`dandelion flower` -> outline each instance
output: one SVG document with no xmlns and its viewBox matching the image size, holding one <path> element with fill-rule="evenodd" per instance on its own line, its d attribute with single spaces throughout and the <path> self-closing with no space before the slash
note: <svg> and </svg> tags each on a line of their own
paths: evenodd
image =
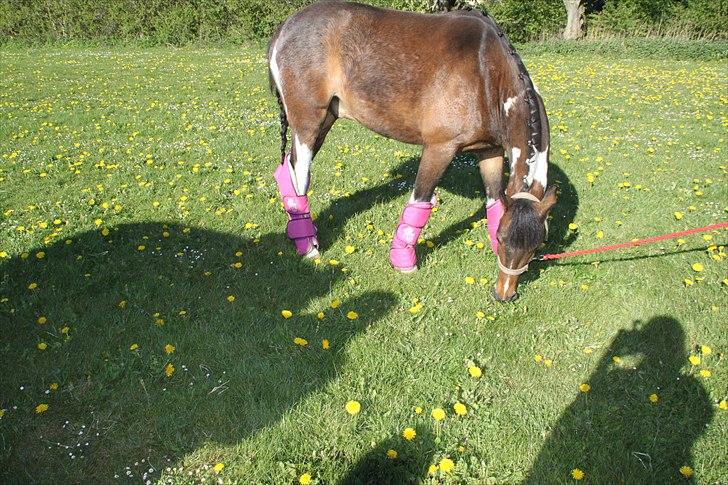
<svg viewBox="0 0 728 485">
<path fill-rule="evenodd" d="M 701 377 L 706 378 L 706 379 L 712 376 L 712 372 L 710 370 L 706 369 L 701 369 L 699 373 Z"/>
<path fill-rule="evenodd" d="M 218 463 L 214 465 L 213 470 L 216 474 L 218 474 L 223 470 L 225 466 L 224 463 Z"/>
<path fill-rule="evenodd" d="M 168 363 L 165 367 L 164 372 L 165 370 L 165 375 L 169 378 L 174 374 L 175 370 L 174 366 L 170 363 Z"/>
<path fill-rule="evenodd" d="M 722 410 L 728 410 L 728 401 L 727 401 L 724 399 L 720 401 L 718 407 Z"/>
<path fill-rule="evenodd" d="M 319 320 L 323 320 L 325 317 L 325 313 L 322 311 L 317 313 L 316 318 Z"/>
<path fill-rule="evenodd" d="M 436 408 L 432 410 L 431 415 L 436 421 L 440 421 L 444 419 L 446 416 L 446 414 L 444 410 L 440 408 Z"/>
<path fill-rule="evenodd" d="M 346 317 L 350 320 L 356 320 L 358 317 L 358 313 L 354 311 L 349 311 L 346 315 Z"/>
<path fill-rule="evenodd" d="M 479 367 L 475 366 L 471 366 L 467 369 L 471 377 L 476 378 L 480 378 L 482 374 L 482 370 Z"/>
<path fill-rule="evenodd" d="M 690 363 L 695 366 L 695 365 L 699 365 L 701 362 L 701 358 L 698 356 L 694 355 L 690 355 L 689 358 Z"/>
<path fill-rule="evenodd" d="M 654 404 L 658 402 L 659 398 L 657 394 L 654 393 L 649 396 L 649 401 Z"/>
<path fill-rule="evenodd" d="M 341 300 L 337 298 L 330 303 L 330 307 L 333 309 L 334 309 L 338 308 L 341 304 Z"/>
<path fill-rule="evenodd" d="M 408 309 L 409 312 L 414 315 L 420 312 L 423 306 L 421 303 L 417 303 Z"/>
<path fill-rule="evenodd" d="M 136 351 L 139 347 L 140 346 L 136 343 L 134 343 L 130 345 L 129 350 L 132 351 Z"/>
<path fill-rule="evenodd" d="M 616 356 L 616 355 L 612 357 L 612 361 L 616 364 L 622 363 L 621 362 L 622 360 L 620 356 Z"/>
<path fill-rule="evenodd" d="M 232 303 L 233 302 L 234 302 L 236 298 L 235 297 L 234 295 L 230 295 L 228 296 L 227 297 L 227 301 Z"/>
<path fill-rule="evenodd" d="M 416 436 L 416 432 L 413 428 L 409 427 L 404 429 L 402 434 L 403 438 L 407 440 L 408 441 L 413 441 Z"/>
<path fill-rule="evenodd" d="M 683 219 L 684 215 L 684 213 L 677 211 L 673 213 L 675 220 L 679 220 Z"/>
<path fill-rule="evenodd" d="M 33 282 L 29 284 L 28 287 L 29 290 L 33 290 L 37 288 L 38 286 L 38 284 L 34 282 Z"/>
<path fill-rule="evenodd" d="M 710 355 L 712 352 L 712 348 L 706 345 L 701 345 L 701 354 L 706 355 Z"/>
<path fill-rule="evenodd" d="M 38 414 L 40 414 L 47 411 L 49 409 L 49 405 L 45 403 L 40 403 L 42 404 L 38 404 L 35 408 L 35 412 Z"/>
<path fill-rule="evenodd" d="M 444 473 L 448 473 L 452 471 L 454 469 L 455 465 L 453 461 L 448 458 L 444 458 L 440 461 L 439 465 L 439 469 Z"/>
<path fill-rule="evenodd" d="M 282 317 L 286 319 L 288 319 L 292 317 L 293 313 L 289 310 L 282 310 L 281 313 Z"/>
<path fill-rule="evenodd" d="M 465 276 L 465 283 L 469 285 L 473 285 L 475 282 L 475 278 L 471 276 L 467 276 L 466 278 Z"/>
<path fill-rule="evenodd" d="M 37 323 L 42 325 L 46 323 L 47 322 L 47 318 L 45 316 L 41 316 L 37 318 Z"/>
<path fill-rule="evenodd" d="M 464 416 L 468 413 L 467 408 L 463 403 L 457 402 L 453 405 L 453 406 L 455 413 L 459 416 Z"/>
<path fill-rule="evenodd" d="M 436 464 L 431 464 L 428 468 L 428 475 L 434 475 L 438 472 L 439 468 Z"/>
<path fill-rule="evenodd" d="M 541 354 L 538 354 L 534 355 L 534 361 L 537 363 L 541 363 L 543 360 L 543 356 Z"/>
<path fill-rule="evenodd" d="M 37 348 L 42 351 L 46 350 L 47 346 L 48 345 L 44 342 L 41 342 L 37 344 Z"/>
<path fill-rule="evenodd" d="M 347 254 L 351 254 L 355 251 L 355 247 L 350 245 L 347 245 L 345 248 L 345 253 Z"/>
<path fill-rule="evenodd" d="M 49 389 L 52 391 L 54 391 L 58 390 L 59 386 L 59 384 L 54 382 L 49 385 Z"/>
<path fill-rule="evenodd" d="M 389 449 L 386 453 L 387 457 L 390 459 L 396 459 L 398 455 L 397 451 L 393 449 Z"/>
<path fill-rule="evenodd" d="M 575 223 L 571 223 L 568 225 L 568 229 L 572 231 L 576 231 L 578 229 L 578 225 Z"/>
<path fill-rule="evenodd" d="M 585 474 L 581 469 L 577 468 L 576 468 L 571 471 L 571 476 L 572 476 L 574 480 L 581 480 L 584 478 Z"/>
<path fill-rule="evenodd" d="M 328 339 L 323 339 L 322 342 L 322 349 L 324 350 L 328 350 L 330 347 L 330 343 Z"/>
<path fill-rule="evenodd" d="M 415 410 L 414 410 L 416 414 L 420 414 L 424 411 L 423 410 L 421 406 L 419 406 L 415 407 Z"/>
<path fill-rule="evenodd" d="M 308 343 L 306 339 L 299 337 L 295 337 L 293 341 L 295 345 L 302 346 L 302 347 L 307 345 Z"/>
<path fill-rule="evenodd" d="M 686 478 L 693 476 L 694 472 L 692 468 L 689 466 L 684 466 L 680 467 L 679 472 Z"/>
<path fill-rule="evenodd" d="M 361 405 L 358 401 L 354 400 L 351 400 L 347 402 L 345 406 L 345 410 L 351 415 L 355 415 L 359 413 L 361 409 Z"/>
<path fill-rule="evenodd" d="M 310 474 L 308 473 L 303 473 L 299 478 L 299 484 L 302 485 L 309 485 L 311 482 L 312 478 Z"/>
<path fill-rule="evenodd" d="M 587 383 L 581 383 L 579 387 L 580 392 L 585 393 L 586 393 L 590 391 L 590 385 Z"/>
<path fill-rule="evenodd" d="M 168 355 L 172 353 L 176 350 L 176 347 L 174 345 L 170 344 L 166 344 L 164 348 L 165 351 Z"/>
</svg>

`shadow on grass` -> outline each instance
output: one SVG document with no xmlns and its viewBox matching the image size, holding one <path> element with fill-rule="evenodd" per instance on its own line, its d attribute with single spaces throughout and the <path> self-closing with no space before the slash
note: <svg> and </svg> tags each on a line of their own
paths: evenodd
<svg viewBox="0 0 728 485">
<path fill-rule="evenodd" d="M 420 157 L 412 157 L 405 160 L 390 172 L 393 180 L 374 187 L 361 190 L 348 197 L 343 197 L 335 200 L 318 215 L 319 240 L 325 251 L 341 233 L 348 219 L 378 204 L 386 203 L 403 195 L 400 185 L 412 186 L 420 161 Z M 428 257 L 433 251 L 439 250 L 456 239 L 474 223 L 485 218 L 485 193 L 482 181 L 474 159 L 471 155 L 461 154 L 455 158 L 445 173 L 435 192 L 443 190 L 462 197 L 482 200 L 484 206 L 473 216 L 454 222 L 431 239 L 434 244 L 433 249 L 419 244 L 417 248 L 419 266 L 425 265 Z M 579 204 L 579 199 L 576 189 L 564 171 L 555 164 L 549 164 L 549 184 L 555 184 L 558 188 L 558 201 L 550 215 L 548 240 L 541 252 L 555 253 L 564 251 L 573 243 L 577 236 L 568 229 L 568 224 L 574 220 Z M 521 277 L 521 284 L 538 279 L 539 271 L 529 271 Z M 391 231 L 393 233 L 400 216 L 401 209 L 396 214 L 392 214 Z M 483 226 L 475 230 L 487 238 L 487 228 Z M 495 260 L 495 256 L 489 250 L 484 254 Z M 540 266 L 555 264 L 552 262 L 540 262 Z"/>
<path fill-rule="evenodd" d="M 667 316 L 658 316 L 645 323 L 636 321 L 632 330 L 621 330 L 604 353 L 595 370 L 587 382 L 591 387 L 588 393 L 581 394 L 564 412 L 551 431 L 525 483 L 535 484 L 571 482 L 571 470 L 578 468 L 584 472 L 589 483 L 671 483 L 683 479 L 679 469 L 684 466 L 692 466 L 691 448 L 712 418 L 714 412 L 707 393 L 700 382 L 696 369 L 686 375 L 680 369 L 689 361 L 684 349 L 684 333 L 678 321 Z M 648 397 L 655 393 L 659 401 L 652 403 Z"/>
<path fill-rule="evenodd" d="M 432 430 L 424 427 L 416 427 L 416 438 L 410 442 L 405 440 L 400 434 L 396 434 L 378 444 L 355 465 L 339 483 L 339 485 L 391 485 L 407 483 L 420 483 L 428 474 L 428 469 L 436 449 Z M 392 458 L 387 454 L 391 450 L 396 451 L 396 457 Z"/>
<path fill-rule="evenodd" d="M 202 229 L 152 223 L 120 225 L 105 238 L 97 231 L 76 235 L 70 245 L 62 241 L 47 247 L 41 260 L 34 250 L 27 259 L 15 258 L 0 265 L 0 323 L 3 370 L 0 374 L 0 408 L 7 409 L 0 428 L 0 474 L 3 482 L 107 483 L 117 475 L 141 480 L 151 468 L 153 478 L 159 470 L 206 442 L 233 444 L 272 424 L 310 393 L 323 389 L 345 362 L 347 342 L 386 315 L 397 302 L 390 292 L 366 292 L 348 297 L 350 288 L 339 289 L 345 277 L 341 270 L 300 260 L 280 233 L 247 239 Z M 336 310 L 331 309 L 328 302 L 337 297 L 343 301 Z M 293 344 L 296 336 L 308 340 L 306 347 Z M 351 309 L 360 315 L 353 322 L 345 316 Z M 284 308 L 295 313 L 289 320 L 280 315 Z M 171 378 L 165 375 L 166 364 L 175 366 Z M 47 411 L 37 414 L 35 407 L 47 403 Z M 330 350 L 322 349 L 323 338 L 330 340 Z M 175 346 L 173 354 L 165 351 L 166 343 Z M 327 313 L 321 321 L 316 316 L 318 310 Z"/>
</svg>

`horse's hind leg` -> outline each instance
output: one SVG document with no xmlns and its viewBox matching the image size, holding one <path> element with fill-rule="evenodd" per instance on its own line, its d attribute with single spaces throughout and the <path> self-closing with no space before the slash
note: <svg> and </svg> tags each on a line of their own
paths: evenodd
<svg viewBox="0 0 728 485">
<path fill-rule="evenodd" d="M 501 199 L 504 160 L 502 147 L 497 148 L 477 152 L 479 170 L 486 190 L 486 209 L 487 227 L 491 242 L 491 246 L 496 255 L 498 246 L 497 237 L 497 232 L 499 224 L 504 212 L 504 208 Z"/>
<path fill-rule="evenodd" d="M 310 169 L 313 158 L 320 148 L 326 135 L 336 118 L 328 109 L 299 109 L 293 112 L 289 109 L 290 114 L 289 118 L 293 144 L 293 151 L 286 156 L 283 162 L 277 169 L 274 175 L 280 191 L 284 207 L 289 217 L 289 221 L 287 225 L 287 235 L 294 243 L 299 254 L 308 258 L 318 257 L 319 242 L 317 236 L 317 229 L 312 220 L 307 194 L 310 181 Z"/>
<path fill-rule="evenodd" d="M 390 253 L 390 261 L 395 270 L 406 273 L 417 270 L 415 248 L 421 232 L 429 219 L 434 203 L 434 190 L 445 170 L 456 153 L 457 147 L 450 145 L 430 145 L 424 147 L 412 195 L 402 214 L 391 244 Z"/>
</svg>

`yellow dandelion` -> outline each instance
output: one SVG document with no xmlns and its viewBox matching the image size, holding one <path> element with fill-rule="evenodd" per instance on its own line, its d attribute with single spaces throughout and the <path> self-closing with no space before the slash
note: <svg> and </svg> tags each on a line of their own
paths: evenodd
<svg viewBox="0 0 728 485">
<path fill-rule="evenodd" d="M 677 211 L 673 213 L 675 220 L 679 220 L 683 219 L 684 215 L 684 213 Z"/>
<path fill-rule="evenodd" d="M 482 374 L 482 370 L 479 367 L 475 366 L 471 366 L 467 369 L 471 377 L 476 378 L 480 378 Z"/>
<path fill-rule="evenodd" d="M 227 296 L 227 301 L 232 303 L 233 302 L 234 302 L 236 298 L 234 295 L 231 295 Z"/>
<path fill-rule="evenodd" d="M 39 403 L 35 408 L 35 413 L 40 414 L 47 411 L 49 409 L 49 405 L 45 403 Z"/>
<path fill-rule="evenodd" d="M 224 463 L 218 463 L 214 465 L 213 470 L 216 474 L 219 474 L 223 470 L 225 466 Z"/>
<path fill-rule="evenodd" d="M 361 405 L 358 401 L 354 400 L 351 400 L 346 403 L 345 408 L 346 412 L 351 415 L 355 415 L 359 413 L 361 409 Z"/>
<path fill-rule="evenodd" d="M 299 478 L 299 484 L 302 485 L 308 485 L 311 483 L 312 479 L 311 475 L 308 473 L 303 473 Z"/>
<path fill-rule="evenodd" d="M 341 300 L 337 298 L 330 303 L 330 307 L 333 309 L 334 309 L 338 308 L 341 304 Z"/>
<path fill-rule="evenodd" d="M 36 253 L 36 257 L 37 259 L 41 259 L 45 258 L 46 254 L 44 251 L 40 251 Z"/>
<path fill-rule="evenodd" d="M 169 363 L 164 367 L 165 375 L 169 378 L 174 374 L 175 370 L 173 364 Z"/>
<path fill-rule="evenodd" d="M 444 410 L 440 408 L 434 408 L 431 413 L 432 418 L 433 418 L 437 421 L 439 421 L 443 420 L 446 416 L 446 414 Z"/>
<path fill-rule="evenodd" d="M 571 223 L 568 225 L 568 229 L 572 231 L 576 231 L 578 229 L 578 225 L 575 223 Z"/>
<path fill-rule="evenodd" d="M 455 413 L 459 416 L 464 416 L 466 415 L 468 411 L 466 406 L 462 403 L 458 402 L 456 402 L 453 406 Z"/>
<path fill-rule="evenodd" d="M 475 278 L 471 276 L 467 276 L 466 278 L 465 276 L 465 283 L 469 285 L 473 285 L 475 282 Z"/>
<path fill-rule="evenodd" d="M 701 354 L 706 355 L 710 355 L 712 352 L 712 348 L 706 345 L 701 345 L 700 350 L 701 350 Z"/>
<path fill-rule="evenodd" d="M 294 344 L 298 345 L 299 346 L 306 346 L 308 343 L 306 339 L 299 337 L 295 337 L 293 340 Z"/>
<path fill-rule="evenodd" d="M 712 376 L 712 372 L 710 370 L 706 369 L 701 369 L 699 373 L 701 377 L 706 378 L 706 379 Z"/>
<path fill-rule="evenodd" d="M 293 313 L 289 310 L 286 309 L 281 311 L 281 314 L 283 318 L 288 319 L 292 317 L 293 315 Z"/>
<path fill-rule="evenodd" d="M 694 472 L 692 468 L 689 466 L 684 466 L 680 467 L 679 472 L 686 478 L 693 476 Z"/>
<path fill-rule="evenodd" d="M 168 355 L 173 353 L 174 351 L 175 353 L 176 348 L 174 345 L 170 344 L 166 344 L 164 348 L 165 351 Z"/>
<path fill-rule="evenodd" d="M 654 393 L 649 396 L 649 401 L 654 404 L 658 402 L 659 398 L 657 394 Z"/>
<path fill-rule="evenodd" d="M 41 316 L 37 318 L 37 323 L 42 325 L 46 323 L 47 323 L 47 318 L 45 316 Z"/>
<path fill-rule="evenodd" d="M 47 345 L 45 342 L 41 342 L 37 344 L 37 348 L 42 351 L 46 350 L 47 349 Z"/>
<path fill-rule="evenodd" d="M 534 357 L 534 361 L 537 363 L 541 363 L 543 360 L 543 356 L 540 354 L 535 354 Z"/>
<path fill-rule="evenodd" d="M 355 251 L 355 247 L 350 245 L 347 245 L 345 248 L 345 253 L 347 254 L 351 254 Z"/>
<path fill-rule="evenodd" d="M 403 430 L 402 434 L 403 438 L 409 441 L 410 441 L 414 440 L 416 436 L 416 432 L 413 428 L 409 427 L 408 427 Z"/>
<path fill-rule="evenodd" d="M 612 361 L 616 364 L 618 364 L 622 362 L 622 360 L 620 356 L 616 356 L 616 355 L 612 357 Z"/>
<path fill-rule="evenodd" d="M 130 345 L 129 350 L 132 351 L 137 351 L 135 350 L 139 349 L 139 345 L 136 343 L 134 343 Z"/>
<path fill-rule="evenodd" d="M 330 343 L 328 339 L 323 339 L 322 342 L 322 349 L 324 350 L 328 350 L 330 347 Z"/>
<path fill-rule="evenodd" d="M 699 356 L 695 355 L 690 355 L 689 358 L 690 363 L 695 366 L 700 364 L 701 363 L 701 359 Z"/>
<path fill-rule="evenodd" d="M 349 311 L 346 315 L 346 317 L 350 320 L 356 320 L 358 317 L 358 313 L 354 311 Z"/>
<path fill-rule="evenodd" d="M 720 401 L 718 407 L 722 410 L 728 410 L 728 401 L 724 399 Z"/>
<path fill-rule="evenodd" d="M 553 360 L 551 359 L 545 359 L 544 361 L 544 365 L 549 368 L 552 366 L 553 362 Z"/>
<path fill-rule="evenodd" d="M 704 266 L 700 263 L 693 263 L 691 266 L 692 270 L 696 272 L 701 272 L 704 270 Z"/>
<path fill-rule="evenodd" d="M 584 478 L 585 474 L 581 469 L 577 468 L 576 468 L 571 471 L 571 475 L 574 480 L 581 480 Z"/>
<path fill-rule="evenodd" d="M 416 414 L 421 414 L 423 412 L 423 408 L 420 406 L 416 406 L 414 411 L 415 411 Z"/>
<path fill-rule="evenodd" d="M 580 392 L 585 393 L 589 392 L 591 387 L 590 386 L 588 383 L 581 383 L 579 387 Z"/>
<path fill-rule="evenodd" d="M 454 469 L 455 465 L 453 461 L 451 459 L 447 458 L 443 458 L 440 462 L 439 464 L 439 468 L 441 472 L 445 473 L 449 473 L 450 472 Z"/>
<path fill-rule="evenodd" d="M 408 309 L 409 312 L 414 315 L 420 312 L 423 306 L 421 303 L 417 303 Z"/>
<path fill-rule="evenodd" d="M 428 468 L 428 475 L 434 475 L 438 472 L 439 468 L 436 464 L 431 464 Z"/>
<path fill-rule="evenodd" d="M 29 284 L 28 287 L 29 290 L 33 290 L 37 288 L 38 286 L 38 284 L 34 282 L 33 282 Z"/>
<path fill-rule="evenodd" d="M 393 449 L 389 449 L 386 453 L 387 457 L 390 459 L 396 459 L 398 455 L 397 451 Z"/>
</svg>

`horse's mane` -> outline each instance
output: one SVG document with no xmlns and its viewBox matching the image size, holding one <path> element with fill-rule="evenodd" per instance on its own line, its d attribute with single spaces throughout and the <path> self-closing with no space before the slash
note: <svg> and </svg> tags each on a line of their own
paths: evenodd
<svg viewBox="0 0 728 485">
<path fill-rule="evenodd" d="M 527 118 L 527 125 L 529 134 L 530 134 L 528 143 L 529 147 L 527 163 L 530 164 L 536 161 L 537 152 L 545 149 L 543 145 L 543 133 L 542 116 L 538 94 L 531 78 L 520 56 L 516 51 L 507 36 L 496 22 L 486 11 L 467 7 L 463 10 L 471 15 L 479 17 L 496 32 L 497 36 L 503 44 L 504 49 L 513 59 L 517 73 L 518 78 L 524 85 L 524 98 L 529 108 L 529 115 Z"/>
</svg>

